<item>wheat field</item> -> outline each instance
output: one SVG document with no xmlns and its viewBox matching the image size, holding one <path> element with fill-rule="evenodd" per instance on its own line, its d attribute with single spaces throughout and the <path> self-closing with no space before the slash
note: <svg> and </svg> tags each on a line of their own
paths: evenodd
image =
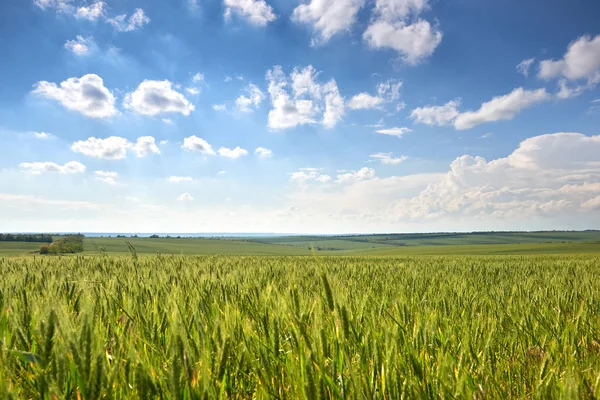
<svg viewBox="0 0 600 400">
<path fill-rule="evenodd" d="M 193 256 L 137 256 L 134 251 L 130 256 L 93 256 L 0 258 L 0 399 L 227 399 L 416 399 L 500 399 L 597 398 L 600 393 L 600 255 L 343 257 Z"/>
</svg>

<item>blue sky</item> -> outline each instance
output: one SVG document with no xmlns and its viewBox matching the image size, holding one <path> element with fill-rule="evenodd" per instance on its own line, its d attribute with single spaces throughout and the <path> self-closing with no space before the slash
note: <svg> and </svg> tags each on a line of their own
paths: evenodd
<svg viewBox="0 0 600 400">
<path fill-rule="evenodd" d="M 0 229 L 10 231 L 185 232 L 282 232 L 309 233 L 569 229 L 592 229 L 600 225 L 600 34 L 598 1 L 540 1 L 312 0 L 297 2 L 274 0 L 186 0 L 160 1 L 3 0 L 0 10 L 0 138 Z"/>
</svg>

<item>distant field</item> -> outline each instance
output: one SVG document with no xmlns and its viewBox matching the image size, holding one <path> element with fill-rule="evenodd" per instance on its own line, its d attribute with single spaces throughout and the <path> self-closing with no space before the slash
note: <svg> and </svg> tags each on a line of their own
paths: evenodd
<svg viewBox="0 0 600 400">
<path fill-rule="evenodd" d="M 137 253 L 188 254 L 211 254 L 234 255 L 307 255 L 311 252 L 306 248 L 259 243 L 248 241 L 242 241 L 200 238 L 164 239 L 140 238 L 85 238 L 84 243 L 85 253 L 99 254 L 104 247 L 107 253 L 128 253 L 129 251 L 126 241 L 130 242 L 136 249 Z"/>
<path fill-rule="evenodd" d="M 600 252 L 600 232 L 545 232 L 537 233 L 451 234 L 374 235 L 360 236 L 302 236 L 271 238 L 147 238 L 85 237 L 84 242 L 84 255 L 98 255 L 104 251 L 109 254 L 124 254 L 130 252 L 126 242 L 130 242 L 139 254 L 194 254 L 247 255 L 310 255 L 314 254 L 332 256 L 350 255 L 355 256 L 449 255 L 555 254 L 594 253 Z M 0 242 L 0 256 L 16 256 L 34 254 L 40 249 L 42 243 L 16 242 Z"/>
</svg>

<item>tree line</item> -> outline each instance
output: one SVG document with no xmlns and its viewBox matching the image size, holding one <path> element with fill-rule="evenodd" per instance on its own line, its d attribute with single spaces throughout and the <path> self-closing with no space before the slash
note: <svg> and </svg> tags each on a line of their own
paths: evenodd
<svg viewBox="0 0 600 400">
<path fill-rule="evenodd" d="M 53 239 L 52 235 L 46 234 L 13 234 L 9 233 L 3 234 L 0 233 L 0 242 L 29 242 L 52 243 Z"/>
</svg>

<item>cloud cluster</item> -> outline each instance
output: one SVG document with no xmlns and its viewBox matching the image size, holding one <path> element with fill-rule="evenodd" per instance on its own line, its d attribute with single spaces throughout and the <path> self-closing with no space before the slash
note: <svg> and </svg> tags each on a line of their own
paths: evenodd
<svg viewBox="0 0 600 400">
<path fill-rule="evenodd" d="M 460 100 L 453 100 L 442 106 L 427 106 L 414 109 L 411 113 L 411 117 L 415 122 L 429 125 L 442 126 L 453 124 L 456 130 L 460 130 L 469 129 L 482 123 L 512 119 L 523 110 L 532 106 L 551 99 L 552 97 L 544 88 L 533 90 L 528 90 L 521 88 L 517 88 L 507 95 L 495 97 L 491 100 L 482 104 L 478 110 L 474 111 L 459 112 L 458 108 L 460 105 Z"/>
<path fill-rule="evenodd" d="M 127 150 L 131 150 L 135 152 L 137 157 L 141 158 L 151 154 L 160 154 L 160 151 L 155 142 L 155 138 L 150 136 L 145 136 L 139 137 L 135 143 L 130 142 L 127 138 L 112 136 L 105 139 L 91 137 L 85 140 L 78 141 L 72 144 L 71 150 L 93 158 L 110 159 L 114 160 L 127 158 Z"/>
<path fill-rule="evenodd" d="M 245 90 L 247 95 L 241 95 L 237 98 L 236 103 L 237 110 L 241 112 L 247 113 L 251 112 L 261 104 L 265 97 L 262 91 L 254 84 L 250 83 Z"/>
<path fill-rule="evenodd" d="M 225 19 L 227 20 L 231 19 L 232 14 L 236 14 L 253 24 L 259 26 L 265 26 L 270 22 L 275 20 L 277 17 L 273 11 L 272 7 L 267 4 L 265 0 L 224 0 L 225 12 Z"/>
<path fill-rule="evenodd" d="M 456 158 L 445 173 L 417 174 L 379 178 L 372 173 L 363 169 L 353 174 L 364 179 L 353 180 L 352 175 L 344 176 L 345 184 L 335 186 L 303 185 L 285 198 L 305 211 L 321 215 L 342 215 L 360 219 L 367 218 L 378 221 L 377 226 L 404 224 L 438 227 L 462 221 L 464 229 L 481 229 L 493 222 L 498 226 L 506 226 L 514 229 L 516 221 L 538 221 L 550 221 L 555 225 L 563 221 L 587 221 L 600 211 L 600 164 L 597 156 L 600 152 L 600 136 L 588 136 L 577 133 L 556 133 L 531 137 L 521 142 L 516 149 L 507 156 L 489 161 L 479 156 L 465 155 Z M 296 181 L 311 179 L 319 172 L 299 171 L 293 175 Z"/>
<path fill-rule="evenodd" d="M 137 30 L 150 22 L 150 18 L 145 15 L 143 9 L 139 8 L 135 9 L 131 15 L 123 14 L 112 17 L 108 17 L 107 4 L 103 1 L 97 0 L 92 3 L 88 3 L 76 0 L 34 0 L 34 5 L 44 10 L 54 9 L 58 13 L 71 15 L 77 19 L 94 22 L 102 20 L 111 25 L 117 32 L 129 32 Z M 79 6 L 73 4 L 79 2 Z"/>
<path fill-rule="evenodd" d="M 218 152 L 220 156 L 232 159 L 237 159 L 248 154 L 248 151 L 237 146 L 236 148 L 232 149 L 224 147 L 219 148 Z"/>
<path fill-rule="evenodd" d="M 420 17 L 423 11 L 429 9 L 428 0 L 375 0 L 375 5 L 371 12 L 371 22 L 363 34 L 363 38 L 371 48 L 389 48 L 398 52 L 403 60 L 411 64 L 415 64 L 431 55 L 442 40 L 442 33 L 439 29 Z M 311 0 L 296 7 L 291 18 L 297 23 L 309 25 L 313 28 L 315 34 L 312 40 L 313 45 L 323 44 L 337 34 L 348 32 L 357 19 L 358 12 L 366 4 L 365 0 Z"/>
<path fill-rule="evenodd" d="M 79 112 L 87 117 L 94 118 L 105 118 L 114 116 L 117 112 L 115 105 L 115 97 L 104 85 L 103 79 L 95 74 L 88 74 L 78 78 L 74 77 L 60 83 L 60 85 L 45 81 L 40 81 L 35 84 L 33 93 L 40 96 L 60 102 L 65 108 Z"/>
<path fill-rule="evenodd" d="M 73 53 L 78 56 L 83 56 L 89 53 L 92 42 L 90 38 L 85 38 L 79 34 L 74 40 L 67 40 L 64 46 L 65 48 Z"/>
<path fill-rule="evenodd" d="M 327 128 L 333 128 L 341 119 L 345 112 L 344 100 L 340 94 L 334 78 L 323 84 L 317 82 L 318 74 L 312 64 L 302 69 L 295 68 L 288 78 L 280 66 L 275 66 L 267 72 L 266 77 L 269 83 L 268 90 L 272 106 L 268 116 L 268 127 L 275 130 L 292 128 L 301 125 L 317 123 L 319 117 L 322 125 Z"/>
<path fill-rule="evenodd" d="M 294 172 L 290 174 L 290 181 L 303 184 L 309 181 L 313 180 L 318 182 L 325 183 L 331 181 L 332 179 L 330 175 L 321 173 L 322 169 L 318 168 L 302 168 L 298 171 Z"/>
<path fill-rule="evenodd" d="M 18 164 L 23 171 L 36 175 L 38 175 L 47 172 L 54 172 L 62 174 L 72 174 L 83 173 L 86 169 L 85 165 L 84 165 L 79 162 L 75 161 L 71 161 L 61 165 L 57 164 L 53 162 L 26 162 Z"/>
<path fill-rule="evenodd" d="M 204 155 L 216 155 L 216 153 L 208 142 L 202 138 L 197 137 L 196 135 L 192 135 L 192 136 L 185 138 L 181 148 L 194 152 L 198 152 Z"/>
<path fill-rule="evenodd" d="M 350 27 L 355 23 L 358 11 L 364 6 L 366 0 L 311 0 L 307 3 L 301 4 L 294 9 L 292 17 L 293 21 L 304 24 L 311 25 L 317 34 L 313 39 L 313 44 L 318 44 L 327 42 L 330 38 L 339 33 L 349 31 Z"/>
<path fill-rule="evenodd" d="M 538 76 L 543 79 L 559 79 L 559 84 L 560 90 L 557 97 L 563 99 L 577 96 L 584 92 L 597 86 L 600 82 L 600 34 L 593 38 L 587 34 L 570 43 L 565 54 L 561 60 L 544 60 L 540 62 Z M 568 81 L 575 85 L 570 87 Z"/>
</svg>

